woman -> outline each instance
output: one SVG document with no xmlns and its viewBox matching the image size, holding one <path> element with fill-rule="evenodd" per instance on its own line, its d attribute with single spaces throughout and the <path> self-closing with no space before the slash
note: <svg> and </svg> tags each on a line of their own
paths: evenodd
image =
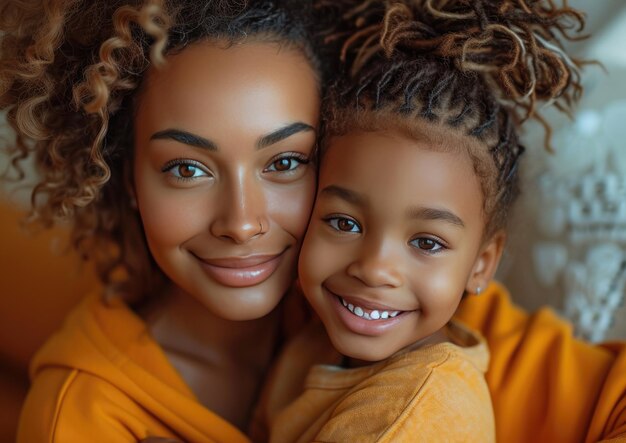
<svg viewBox="0 0 626 443">
<path fill-rule="evenodd" d="M 31 366 L 33 383 L 21 417 L 18 441 L 135 441 L 155 434 L 191 441 L 243 441 L 253 403 L 281 336 L 281 300 L 293 282 L 299 248 L 311 207 L 315 181 L 314 155 L 319 114 L 320 70 L 306 27 L 307 5 L 301 2 L 188 2 L 130 1 L 118 2 L 54 2 L 31 7 L 23 2 L 6 3 L 0 11 L 3 18 L 1 101 L 18 136 L 17 157 L 34 154 L 42 181 L 33 194 L 36 216 L 46 224 L 60 217 L 73 221 L 73 245 L 96 262 L 108 293 L 89 296 L 70 316 L 65 325 L 37 354 Z"/>
</svg>

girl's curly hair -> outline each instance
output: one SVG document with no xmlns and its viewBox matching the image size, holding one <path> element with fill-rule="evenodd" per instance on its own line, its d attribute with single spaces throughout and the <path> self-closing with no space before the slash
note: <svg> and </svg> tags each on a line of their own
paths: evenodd
<svg viewBox="0 0 626 443">
<path fill-rule="evenodd" d="M 250 37 L 270 40 L 299 49 L 319 73 L 319 64 L 307 24 L 308 3 L 294 0 L 257 0 L 249 4 L 244 0 L 171 0 L 52 0 L 48 1 L 8 0 L 0 4 L 0 110 L 7 110 L 7 122 L 16 134 L 15 144 L 8 149 L 19 180 L 24 177 L 22 161 L 33 157 L 40 180 L 32 192 L 32 219 L 48 226 L 60 219 L 72 220 L 72 245 L 86 258 L 93 259 L 101 279 L 107 287 L 117 290 L 122 286 L 126 297 L 137 299 L 159 288 L 164 279 L 148 250 L 137 211 L 133 209 L 129 192 L 134 104 L 143 76 L 151 64 L 157 67 L 165 63 L 165 56 L 201 39 L 219 39 L 232 43 Z"/>
<path fill-rule="evenodd" d="M 518 160 L 524 149 L 518 141 L 517 130 L 522 122 L 529 118 L 539 119 L 546 129 L 546 145 L 549 149 L 550 128 L 537 110 L 539 102 L 550 102 L 566 113 L 582 92 L 579 69 L 583 63 L 568 57 L 558 38 L 573 39 L 584 27 L 584 14 L 569 7 L 559 7 L 551 0 L 317 0 L 320 17 L 334 15 L 341 16 L 340 22 L 326 24 L 324 34 L 327 43 L 335 46 L 345 70 L 345 76 L 334 84 L 324 106 L 326 138 L 341 134 L 355 128 L 370 130 L 377 124 L 408 125 L 409 132 L 442 131 L 460 133 L 480 142 L 466 145 L 485 195 L 486 237 L 504 227 L 510 207 L 518 193 Z"/>
</svg>

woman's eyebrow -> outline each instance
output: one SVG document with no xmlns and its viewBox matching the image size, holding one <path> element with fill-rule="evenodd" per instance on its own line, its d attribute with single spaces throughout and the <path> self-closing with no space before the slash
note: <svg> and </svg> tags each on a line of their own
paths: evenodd
<svg viewBox="0 0 626 443">
<path fill-rule="evenodd" d="M 311 131 L 315 131 L 314 127 L 308 124 L 301 122 L 295 122 L 261 137 L 257 143 L 257 149 L 261 149 L 265 147 L 269 146 L 287 138 L 295 134 L 300 132 Z"/>
<path fill-rule="evenodd" d="M 151 140 L 162 139 L 170 139 L 191 146 L 202 148 L 211 151 L 217 151 L 217 145 L 212 141 L 203 137 L 186 131 L 175 129 L 167 129 L 154 133 L 150 138 Z"/>
<path fill-rule="evenodd" d="M 169 139 L 191 146 L 207 149 L 211 151 L 217 151 L 218 148 L 216 143 L 206 138 L 183 130 L 175 129 L 167 129 L 154 133 L 150 138 L 151 140 L 162 139 Z M 315 131 L 315 127 L 302 122 L 295 122 L 261 137 L 256 144 L 258 150 L 276 143 L 300 132 L 311 131 Z"/>
</svg>

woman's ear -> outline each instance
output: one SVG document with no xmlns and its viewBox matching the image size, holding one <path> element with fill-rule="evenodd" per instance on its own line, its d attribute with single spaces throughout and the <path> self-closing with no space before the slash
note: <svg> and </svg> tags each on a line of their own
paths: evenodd
<svg viewBox="0 0 626 443">
<path fill-rule="evenodd" d="M 467 293 L 479 295 L 484 290 L 493 277 L 496 271 L 502 255 L 506 239 L 506 234 L 504 230 L 499 230 L 483 245 L 479 254 L 475 262 L 471 273 L 465 288 Z"/>
<path fill-rule="evenodd" d="M 133 178 L 133 166 L 131 161 L 128 158 L 124 163 L 123 167 L 124 187 L 128 197 L 130 206 L 132 209 L 137 210 L 138 208 L 135 190 Z"/>
</svg>

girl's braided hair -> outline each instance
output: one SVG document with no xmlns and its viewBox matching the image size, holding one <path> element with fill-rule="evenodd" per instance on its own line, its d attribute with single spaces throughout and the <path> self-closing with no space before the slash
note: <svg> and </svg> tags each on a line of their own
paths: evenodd
<svg viewBox="0 0 626 443">
<path fill-rule="evenodd" d="M 39 181 L 32 194 L 33 219 L 49 226 L 59 219 L 70 219 L 72 223 L 72 243 L 84 256 L 93 259 L 102 281 L 112 289 L 123 283 L 125 296 L 138 298 L 160 287 L 163 277 L 149 254 L 137 212 L 133 208 L 128 192 L 132 151 L 134 102 L 140 91 L 140 85 L 149 65 L 163 65 L 166 56 L 202 39 L 219 39 L 231 44 L 249 37 L 293 47 L 301 51 L 319 72 L 319 64 L 307 24 L 311 4 L 298 0 L 179 0 L 175 1 L 161 0 L 11 0 L 0 3 L 0 110 L 7 111 L 7 121 L 16 134 L 15 144 L 9 150 L 18 179 L 23 178 L 22 160 L 32 157 L 39 175 Z"/>
<path fill-rule="evenodd" d="M 580 32 L 584 26 L 584 15 L 566 6 L 561 8 L 549 0 L 318 0 L 317 5 L 321 17 L 339 15 L 342 19 L 325 27 L 326 43 L 337 45 L 346 74 L 333 85 L 325 103 L 325 122 L 326 138 L 343 134 L 352 129 L 370 130 L 392 125 L 407 127 L 426 127 L 425 131 L 454 131 L 479 141 L 480 150 L 468 148 L 483 189 L 487 236 L 504 227 L 509 210 L 518 192 L 518 160 L 524 149 L 518 141 L 517 128 L 527 118 L 536 118 L 546 126 L 548 144 L 550 128 L 537 110 L 539 102 L 552 102 L 561 110 L 567 112 L 582 92 L 579 69 L 583 63 L 568 57 L 558 38 L 575 39 L 570 33 Z"/>
</svg>

